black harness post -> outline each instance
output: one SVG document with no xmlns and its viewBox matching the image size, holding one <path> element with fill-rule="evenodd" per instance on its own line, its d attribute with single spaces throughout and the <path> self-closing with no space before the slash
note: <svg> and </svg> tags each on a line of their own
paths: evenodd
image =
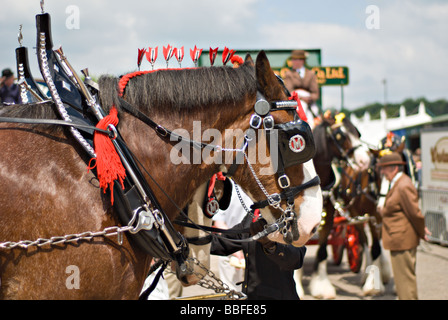
<svg viewBox="0 0 448 320">
<path fill-rule="evenodd" d="M 29 65 L 28 54 L 28 50 L 20 44 L 20 47 L 16 48 L 16 60 L 18 79 L 18 83 L 21 89 L 21 93 L 22 103 L 36 102 L 48 100 L 49 98 L 45 95 L 37 84 L 35 80 L 32 75 Z"/>
</svg>

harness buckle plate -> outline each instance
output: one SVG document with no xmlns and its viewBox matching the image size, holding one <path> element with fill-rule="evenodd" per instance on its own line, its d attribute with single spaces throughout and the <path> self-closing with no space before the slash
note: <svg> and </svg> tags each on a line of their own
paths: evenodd
<svg viewBox="0 0 448 320">
<path fill-rule="evenodd" d="M 260 128 L 262 121 L 262 120 L 261 116 L 257 114 L 253 114 L 250 119 L 250 126 L 255 129 L 256 129 Z"/>
<path fill-rule="evenodd" d="M 115 126 L 111 124 L 109 124 L 107 128 L 110 133 L 110 135 L 109 133 L 111 139 L 114 140 L 117 138 L 118 134 L 117 130 Z"/>
<path fill-rule="evenodd" d="M 285 174 L 283 175 L 278 178 L 278 182 L 279 186 L 283 189 L 288 188 L 290 186 L 290 182 L 289 177 Z"/>
<path fill-rule="evenodd" d="M 274 128 L 275 122 L 273 117 L 271 116 L 273 115 L 269 115 L 264 118 L 263 117 L 263 121 L 264 129 L 267 130 L 272 130 Z"/>
</svg>

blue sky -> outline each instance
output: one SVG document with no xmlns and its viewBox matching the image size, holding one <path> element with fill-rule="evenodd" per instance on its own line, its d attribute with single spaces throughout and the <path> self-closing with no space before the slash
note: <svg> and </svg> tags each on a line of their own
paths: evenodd
<svg viewBox="0 0 448 320">
<path fill-rule="evenodd" d="M 116 75 L 136 69 L 136 58 L 137 48 L 159 46 L 159 63 L 163 60 L 161 49 L 165 45 L 185 46 L 186 54 L 183 65 L 191 64 L 187 51 L 195 45 L 204 48 L 225 46 L 235 49 L 264 49 L 321 48 L 323 65 L 342 65 L 350 67 L 350 84 L 344 88 L 345 107 L 352 109 L 374 102 L 383 102 L 383 79 L 387 79 L 388 102 L 399 102 L 406 98 L 426 97 L 431 100 L 442 98 L 448 99 L 448 83 L 445 79 L 448 68 L 448 2 L 425 0 L 382 0 L 378 1 L 356 0 L 331 0 L 313 1 L 291 0 L 188 0 L 141 1 L 93 0 L 45 0 L 45 10 L 52 15 L 53 37 L 55 45 L 62 45 L 72 65 L 78 70 L 88 67 L 92 74 L 99 75 L 107 73 Z M 23 24 L 24 45 L 29 48 L 33 73 L 37 75 L 37 64 L 32 49 L 35 45 L 35 15 L 40 12 L 39 0 L 4 1 L 0 15 L 0 68 L 15 67 L 14 49 L 18 46 L 17 35 L 19 24 Z M 323 87 L 323 108 L 340 107 L 340 87 Z M 378 29 L 367 29 L 366 20 L 370 17 L 365 8 L 374 4 L 378 10 Z M 74 5 L 78 14 L 78 27 L 70 27 L 74 12 L 69 10 Z M 145 61 L 141 67 L 148 70 L 149 64 Z"/>
</svg>

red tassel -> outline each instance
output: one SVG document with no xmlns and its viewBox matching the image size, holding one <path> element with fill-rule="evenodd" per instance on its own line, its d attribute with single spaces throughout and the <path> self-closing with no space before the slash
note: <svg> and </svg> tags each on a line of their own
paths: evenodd
<svg viewBox="0 0 448 320">
<path fill-rule="evenodd" d="M 113 194 L 113 186 L 115 180 L 119 180 L 123 189 L 124 189 L 123 181 L 126 176 L 125 168 L 123 166 L 120 158 L 112 142 L 110 137 L 103 133 L 95 131 L 94 136 L 94 145 L 97 158 L 91 159 L 91 161 L 95 159 L 95 163 L 92 167 L 89 161 L 88 171 L 96 167 L 100 186 L 105 193 L 107 188 L 110 187 L 111 197 L 111 205 L 114 201 Z M 117 109 L 113 106 L 109 114 L 101 120 L 98 123 L 96 127 L 100 129 L 107 130 L 110 124 L 115 126 L 118 124 Z"/>
<path fill-rule="evenodd" d="M 260 211 L 259 209 L 255 209 L 253 215 L 253 217 L 252 222 L 256 222 L 258 219 L 260 215 Z"/>
<path fill-rule="evenodd" d="M 296 91 L 292 92 L 291 97 L 290 96 L 289 100 L 296 100 L 298 105 L 296 110 L 299 116 L 303 121 L 308 122 L 307 117 L 305 113 L 301 104 L 300 99 Z"/>
</svg>

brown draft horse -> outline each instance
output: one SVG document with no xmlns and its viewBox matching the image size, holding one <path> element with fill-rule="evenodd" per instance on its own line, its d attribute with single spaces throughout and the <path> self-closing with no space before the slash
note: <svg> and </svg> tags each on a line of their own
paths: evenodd
<svg viewBox="0 0 448 320">
<path fill-rule="evenodd" d="M 367 169 L 361 170 L 357 170 L 349 166 L 345 166 L 341 167 L 341 178 L 339 187 L 334 190 L 335 197 L 339 199 L 344 209 L 349 211 L 351 217 L 359 217 L 367 214 L 369 218 L 367 221 L 369 228 L 372 242 L 369 255 L 368 246 L 368 238 L 364 227 L 364 223 L 354 225 L 358 237 L 359 243 L 354 244 L 354 248 L 347 248 L 347 250 L 353 250 L 352 258 L 359 261 L 353 261 L 350 267 L 352 271 L 359 272 L 363 258 L 361 254 L 364 252 L 366 269 L 362 277 L 364 284 L 362 289 L 364 295 L 374 295 L 385 291 L 383 284 L 388 282 L 390 278 L 390 272 L 384 257 L 381 242 L 381 232 L 380 228 L 382 219 L 377 209 L 378 201 L 380 196 L 381 180 L 375 166 L 379 155 L 378 150 L 370 150 L 372 155 L 371 159 L 371 163 Z M 371 269 L 372 264 L 380 271 L 381 278 L 377 277 L 376 270 Z"/>
<path fill-rule="evenodd" d="M 31 240 L 81 233 L 87 231 L 100 231 L 119 224 L 117 216 L 112 210 L 109 197 L 104 195 L 94 174 L 87 170 L 88 156 L 65 128 L 37 125 L 2 123 L 0 127 L 0 170 L 1 178 L 0 196 L 1 212 L 0 242 Z M 203 130 L 211 127 L 220 131 L 225 142 L 236 140 L 238 144 L 225 144 L 239 147 L 252 115 L 258 89 L 268 101 L 288 99 L 271 69 L 265 53 L 261 52 L 257 57 L 255 68 L 250 58 L 241 68 L 221 67 L 161 71 L 150 73 L 131 79 L 126 90 L 125 99 L 162 126 L 172 129 L 181 128 L 191 133 L 193 129 L 193 121 L 200 121 Z M 129 233 L 125 233 L 121 245 L 115 237 L 96 237 L 92 240 L 55 245 L 31 246 L 27 248 L 0 249 L 0 274 L 1 280 L 0 297 L 4 299 L 135 299 L 139 296 L 151 258 L 129 242 Z M 183 207 L 189 202 L 195 190 L 215 172 L 226 170 L 230 165 L 203 161 L 199 163 L 173 164 L 173 143 L 167 143 L 138 119 L 121 109 L 117 99 L 116 78 L 107 77 L 100 81 L 101 103 L 106 110 L 114 104 L 117 108 L 120 121 L 118 128 L 131 151 L 164 189 L 177 206 L 145 175 L 162 207 L 172 220 L 178 212 L 177 207 Z M 320 220 L 322 200 L 319 186 L 315 186 L 299 193 L 294 202 L 300 238 L 293 245 L 303 245 L 311 236 Z M 4 115 L 40 119 L 57 118 L 53 102 L 32 105 L 14 106 Z M 266 200 L 265 196 L 245 163 L 235 171 L 234 178 L 254 200 Z M 285 169 L 293 185 L 299 185 L 316 175 L 312 164 L 297 164 Z M 257 161 L 251 165 L 268 194 L 280 192 L 276 175 L 260 174 L 263 165 Z M 272 115 L 276 123 L 285 123 L 294 119 L 289 111 L 279 111 Z M 280 216 L 281 210 L 265 207 L 263 214 L 271 223 Z M 241 134 L 229 136 L 226 129 L 241 129 Z M 277 241 L 283 241 L 280 233 L 271 237 Z M 69 285 L 77 277 L 79 287 Z M 267 143 L 261 138 L 257 137 L 257 144 Z M 221 156 L 217 151 L 209 156 Z M 232 159 L 236 152 L 230 152 Z"/>
<path fill-rule="evenodd" d="M 343 205 L 350 213 L 352 217 L 360 216 L 367 214 L 373 218 L 368 220 L 368 223 L 372 241 L 369 255 L 367 251 L 368 241 L 363 223 L 355 226 L 358 232 L 360 245 L 364 247 L 366 268 L 362 278 L 363 285 L 362 290 L 364 295 L 374 295 L 384 293 L 384 285 L 389 282 L 391 275 L 390 266 L 383 253 L 384 252 L 381 242 L 381 228 L 382 218 L 377 208 L 378 206 L 382 206 L 381 202 L 384 198 L 388 188 L 389 182 L 380 176 L 376 167 L 377 160 L 381 157 L 382 153 L 391 150 L 395 151 L 401 154 L 406 163 L 405 170 L 406 174 L 415 180 L 414 169 L 415 168 L 409 151 L 405 147 L 405 143 L 404 139 L 400 139 L 396 136 L 390 134 L 382 141 L 378 150 L 369 149 L 372 155 L 370 165 L 367 169 L 361 170 L 357 170 L 349 166 L 345 166 L 341 168 L 341 181 L 339 187 L 335 190 L 336 196 L 342 200 Z"/>
<path fill-rule="evenodd" d="M 371 256 L 367 255 L 367 266 L 373 265 L 375 268 L 366 269 L 365 275 L 367 275 L 362 288 L 364 295 L 374 295 L 384 293 L 384 284 L 388 283 L 392 275 L 389 263 L 383 253 L 384 251 L 381 242 L 381 228 L 382 218 L 379 212 L 384 204 L 386 194 L 389 187 L 389 182 L 383 177 L 381 177 L 376 166 L 377 160 L 384 154 L 391 151 L 398 152 L 406 163 L 404 172 L 415 182 L 416 181 L 415 164 L 412 158 L 411 152 L 406 147 L 405 137 L 399 137 L 391 132 L 381 141 L 378 150 L 370 150 L 373 156 L 371 165 L 367 172 L 369 176 L 369 180 L 374 182 L 371 186 L 370 191 L 375 190 L 376 202 L 375 220 L 369 221 L 369 225 L 372 236 Z M 373 210 L 371 203 L 369 209 Z M 366 176 L 366 171 L 361 173 Z"/>
<path fill-rule="evenodd" d="M 372 155 L 370 167 L 365 170 L 359 171 L 348 168 L 346 178 L 341 178 L 341 187 L 338 191 L 343 197 L 348 209 L 352 215 L 361 215 L 366 213 L 374 218 L 369 220 L 369 228 L 372 239 L 370 254 L 366 252 L 365 256 L 366 260 L 365 264 L 366 268 L 362 278 L 363 284 L 362 290 L 364 295 L 374 295 L 384 293 L 384 284 L 388 283 L 391 277 L 391 271 L 389 263 L 383 254 L 384 252 L 381 242 L 381 228 L 382 218 L 377 207 L 382 207 L 390 183 L 383 177 L 381 177 L 376 166 L 377 161 L 382 155 L 391 151 L 397 151 L 406 163 L 405 168 L 405 173 L 415 182 L 416 177 L 415 172 L 415 166 L 410 151 L 406 148 L 405 139 L 390 132 L 381 142 L 377 150 L 369 149 Z M 367 247 L 367 241 L 364 228 L 359 228 L 360 239 L 364 242 L 363 244 Z M 342 192 L 343 189 L 352 191 L 347 193 Z"/>
<path fill-rule="evenodd" d="M 316 154 L 313 160 L 316 170 L 320 178 L 324 196 L 324 214 L 322 218 L 322 223 L 319 230 L 318 249 L 313 268 L 313 272 L 310 284 L 310 291 L 312 296 L 319 298 L 331 299 L 336 296 L 335 290 L 328 278 L 326 269 L 327 259 L 327 250 L 328 238 L 333 227 L 333 222 L 335 215 L 335 209 L 334 205 L 330 199 L 330 194 L 335 186 L 339 183 L 336 171 L 333 165 L 333 161 L 350 163 L 351 167 L 364 169 L 367 168 L 370 162 L 370 156 L 366 147 L 360 142 L 360 133 L 349 120 L 342 114 L 329 117 L 322 116 L 323 121 L 313 129 L 313 133 L 317 148 Z M 304 292 L 301 284 L 302 270 L 295 271 L 295 277 L 298 294 L 303 296 Z"/>
</svg>

